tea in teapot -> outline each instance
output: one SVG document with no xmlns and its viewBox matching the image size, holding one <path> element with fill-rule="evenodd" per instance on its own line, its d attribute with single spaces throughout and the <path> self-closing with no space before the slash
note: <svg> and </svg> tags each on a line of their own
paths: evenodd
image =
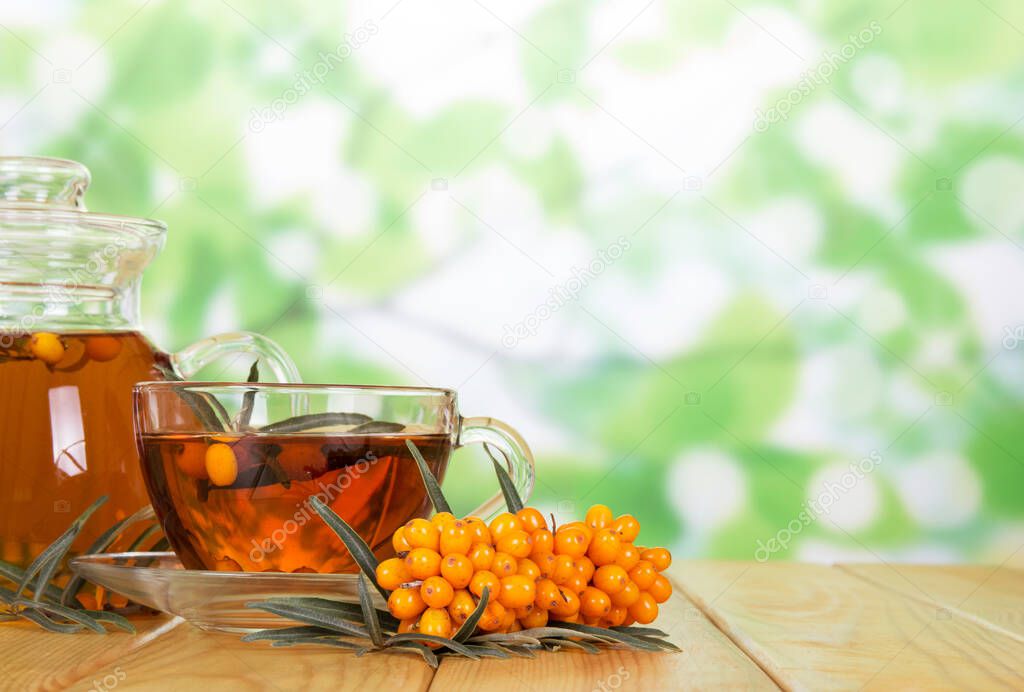
<svg viewBox="0 0 1024 692">
<path fill-rule="evenodd" d="M 224 353 L 256 354 L 280 381 L 300 381 L 293 363 L 273 341 L 252 333 L 234 333 L 206 339 L 174 355 L 161 352 L 140 332 L 139 297 L 143 270 L 162 248 L 167 228 L 158 221 L 87 212 L 82 201 L 90 179 L 88 169 L 72 161 L 30 157 L 0 157 L 0 559 L 24 566 L 65 530 L 70 522 L 102 494 L 110 497 L 79 537 L 73 550 L 85 549 L 104 529 L 149 503 L 132 427 L 131 386 L 142 380 L 184 379 Z"/>
</svg>

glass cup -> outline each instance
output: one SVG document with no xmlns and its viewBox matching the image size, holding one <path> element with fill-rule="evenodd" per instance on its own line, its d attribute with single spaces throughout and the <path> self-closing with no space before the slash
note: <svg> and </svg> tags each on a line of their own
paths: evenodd
<svg viewBox="0 0 1024 692">
<path fill-rule="evenodd" d="M 477 442 L 497 449 L 521 498 L 528 499 L 534 484 L 534 461 L 528 446 L 514 429 L 492 418 L 464 418 L 458 413 L 455 391 L 431 388 L 237 383 L 144 382 L 134 386 L 133 398 L 136 433 L 147 490 L 171 545 L 187 569 L 293 572 L 355 572 L 357 567 L 342 543 L 311 508 L 310 499 L 317 496 L 355 529 L 381 560 L 395 555 L 392 533 L 411 519 L 428 516 L 432 507 L 411 448 L 415 446 L 439 482 L 444 480 L 452 450 Z M 471 513 L 486 518 L 502 506 L 500 492 Z"/>
</svg>

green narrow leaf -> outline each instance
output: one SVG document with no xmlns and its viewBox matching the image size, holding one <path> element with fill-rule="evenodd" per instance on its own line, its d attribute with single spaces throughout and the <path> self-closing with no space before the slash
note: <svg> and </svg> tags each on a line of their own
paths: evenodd
<svg viewBox="0 0 1024 692">
<path fill-rule="evenodd" d="M 82 625 L 74 624 L 67 624 L 55 622 L 45 615 L 32 609 L 21 611 L 20 616 L 37 624 L 47 630 L 52 632 L 66 634 L 77 633 L 83 629 Z"/>
<path fill-rule="evenodd" d="M 84 554 L 88 555 L 100 553 L 104 551 L 117 540 L 129 526 L 140 521 L 149 520 L 155 520 L 155 514 L 151 505 L 146 505 L 131 515 L 114 524 L 99 536 L 86 550 Z M 72 576 L 65 588 L 61 597 L 61 603 L 66 606 L 71 604 L 86 580 L 77 574 Z"/>
<path fill-rule="evenodd" d="M 41 598 L 46 586 L 73 542 L 88 519 L 98 507 L 105 503 L 108 498 L 104 495 L 99 498 L 82 513 L 69 527 L 64 533 L 49 546 L 30 564 L 15 593 L 20 596 L 33 578 L 39 573 L 39 578 L 33 597 L 36 601 Z"/>
<path fill-rule="evenodd" d="M 253 388 L 246 390 L 243 396 L 242 404 L 237 417 L 235 428 L 240 431 L 245 429 L 249 426 L 254 406 L 257 390 Z M 247 378 L 246 383 L 255 383 L 259 381 L 258 359 L 252 363 Z"/>
<path fill-rule="evenodd" d="M 452 639 L 448 639 L 443 637 L 415 632 L 408 632 L 394 635 L 385 641 L 385 646 L 390 646 L 400 642 L 427 642 L 439 644 L 470 658 L 474 660 L 479 660 L 479 656 L 466 647 L 465 645 Z"/>
<path fill-rule="evenodd" d="M 373 552 L 359 534 L 319 498 L 314 496 L 309 500 L 312 506 L 342 541 L 363 572 L 386 601 L 390 594 L 376 583 L 376 569 L 378 562 Z"/>
<path fill-rule="evenodd" d="M 663 638 L 667 638 L 669 634 L 661 630 L 655 628 L 632 626 L 618 626 L 610 628 L 614 631 L 630 635 Z"/>
<path fill-rule="evenodd" d="M 428 494 L 434 507 L 436 512 L 446 512 L 451 513 L 451 507 L 444 496 L 438 483 L 422 455 L 412 440 L 406 440 L 406 445 L 415 459 Z"/>
<path fill-rule="evenodd" d="M 335 638 L 319 637 L 314 636 L 287 640 L 273 640 L 270 646 L 277 647 L 283 647 L 292 646 L 300 644 L 310 644 L 340 648 L 348 650 L 359 650 L 363 648 L 363 645 Z"/>
<path fill-rule="evenodd" d="M 494 468 L 509 512 L 516 513 L 523 509 L 524 505 L 511 479 L 505 469 L 501 466 L 497 460 L 488 450 Z M 489 445 L 484 445 L 486 451 Z"/>
<path fill-rule="evenodd" d="M 204 429 L 209 432 L 225 432 L 229 427 L 219 418 L 216 410 L 210 403 L 207 397 L 200 394 L 184 388 L 174 388 L 177 395 L 186 403 L 203 425 Z"/>
<path fill-rule="evenodd" d="M 502 659 L 506 659 L 510 658 L 510 654 L 505 651 L 501 648 L 488 645 L 474 645 L 466 644 L 466 647 L 481 657 L 489 657 Z"/>
<path fill-rule="evenodd" d="M 550 650 L 556 651 L 560 648 L 572 648 L 582 650 L 590 654 L 599 654 L 602 650 L 593 644 L 585 641 L 580 641 L 561 638 L 545 638 L 541 640 Z"/>
<path fill-rule="evenodd" d="M 81 611 L 99 622 L 107 622 L 124 631 L 134 634 L 136 633 L 136 629 L 132 623 L 124 617 L 116 613 L 106 611 L 86 610 Z"/>
<path fill-rule="evenodd" d="M 653 637 L 639 637 L 644 641 L 665 650 L 673 652 L 680 652 L 683 650 L 669 641 Z"/>
<path fill-rule="evenodd" d="M 425 662 L 436 670 L 439 664 L 438 658 L 430 647 L 415 641 L 408 642 L 397 642 L 385 649 L 379 650 L 382 652 L 396 649 L 412 651 L 422 656 Z"/>
<path fill-rule="evenodd" d="M 383 646 L 383 638 L 380 621 L 377 616 L 377 612 L 372 602 L 364 573 L 358 576 L 358 588 L 360 603 L 362 610 L 364 621 L 370 634 L 370 638 L 376 648 Z"/>
<path fill-rule="evenodd" d="M 359 425 L 349 431 L 350 435 L 360 433 L 364 434 L 377 433 L 396 433 L 404 430 L 405 426 L 402 424 L 384 421 L 370 421 L 370 422 Z"/>
<path fill-rule="evenodd" d="M 266 602 L 251 602 L 246 604 L 246 607 L 265 611 L 300 622 L 333 630 L 357 637 L 368 638 L 369 634 L 365 627 L 339 617 L 333 613 L 311 608 L 290 607 L 285 605 Z"/>
<path fill-rule="evenodd" d="M 22 605 L 32 610 L 41 611 L 49 615 L 65 619 L 84 626 L 99 634 L 107 634 L 105 628 L 91 616 L 86 614 L 86 611 L 78 610 L 66 607 L 62 605 L 52 603 L 31 601 L 16 601 L 15 605 Z"/>
<path fill-rule="evenodd" d="M 327 412 L 325 413 L 305 414 L 282 420 L 259 428 L 259 432 L 298 432 L 313 428 L 346 425 L 361 425 L 369 422 L 373 419 L 363 414 L 343 412 Z"/>
<path fill-rule="evenodd" d="M 309 625 L 261 630 L 244 635 L 240 641 L 247 642 L 265 640 L 269 641 L 278 640 L 285 640 L 308 637 L 327 636 L 337 636 L 337 633 L 322 627 Z"/>
<path fill-rule="evenodd" d="M 562 622 L 560 621 L 555 624 L 558 628 L 570 630 L 574 632 L 590 634 L 611 641 L 621 643 L 636 649 L 656 652 L 661 650 L 659 647 L 643 639 L 609 629 L 600 628 L 574 623 Z"/>
<path fill-rule="evenodd" d="M 10 563 L 0 560 L 0 577 L 9 581 L 13 584 L 19 584 L 25 577 L 25 570 Z M 59 602 L 61 597 L 61 590 L 48 583 L 45 588 L 44 597 L 52 601 Z M 0 587 L 0 598 L 8 593 L 11 599 L 15 598 L 14 592 Z"/>
<path fill-rule="evenodd" d="M 481 594 L 480 600 L 472 613 L 460 627 L 453 637 L 454 641 L 463 642 L 469 638 L 473 633 L 488 604 L 490 595 L 490 588 L 485 586 Z"/>
</svg>

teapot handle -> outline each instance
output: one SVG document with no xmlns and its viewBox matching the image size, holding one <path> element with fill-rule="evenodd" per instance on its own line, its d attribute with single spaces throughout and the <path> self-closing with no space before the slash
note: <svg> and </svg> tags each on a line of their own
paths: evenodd
<svg viewBox="0 0 1024 692">
<path fill-rule="evenodd" d="M 276 342 L 265 336 L 250 332 L 230 332 L 201 340 L 171 355 L 171 365 L 177 374 L 186 379 L 192 376 L 202 368 L 218 358 L 231 354 L 255 354 L 265 362 L 277 381 L 298 383 L 302 381 L 297 368 L 289 356 Z"/>
</svg>

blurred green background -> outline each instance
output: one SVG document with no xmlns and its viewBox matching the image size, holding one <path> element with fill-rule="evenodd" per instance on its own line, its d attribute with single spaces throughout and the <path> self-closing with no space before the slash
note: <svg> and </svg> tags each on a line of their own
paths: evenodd
<svg viewBox="0 0 1024 692">
<path fill-rule="evenodd" d="M 1014 0 L 900 1 L 492 2 L 75 2 L 6 3 L 0 14 L 0 153 L 60 156 L 82 161 L 93 171 L 89 209 L 163 219 L 171 228 L 165 250 L 145 275 L 144 313 L 147 330 L 164 348 L 179 348 L 205 335 L 238 328 L 265 332 L 292 353 L 307 381 L 426 384 L 459 388 L 464 414 L 497 416 L 516 426 L 533 445 L 538 464 L 537 504 L 566 517 L 600 501 L 642 520 L 642 542 L 671 545 L 680 555 L 762 559 L 1024 562 L 1023 384 L 1018 345 L 1024 338 L 1024 159 L 1024 5 Z M 482 461 L 466 450 L 447 483 L 459 509 L 468 510 L 491 480 Z M 207 376 L 242 376 L 245 363 L 227 363 Z"/>
</svg>

